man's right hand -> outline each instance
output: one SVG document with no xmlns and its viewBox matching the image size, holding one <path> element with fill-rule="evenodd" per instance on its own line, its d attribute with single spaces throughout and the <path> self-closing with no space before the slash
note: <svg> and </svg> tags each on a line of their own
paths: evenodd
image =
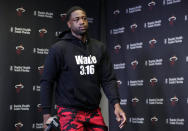
<svg viewBox="0 0 188 131">
<path fill-rule="evenodd" d="M 46 123 L 48 123 L 47 120 L 52 116 L 49 114 L 44 114 L 43 117 L 43 129 L 45 130 L 47 127 Z"/>
</svg>

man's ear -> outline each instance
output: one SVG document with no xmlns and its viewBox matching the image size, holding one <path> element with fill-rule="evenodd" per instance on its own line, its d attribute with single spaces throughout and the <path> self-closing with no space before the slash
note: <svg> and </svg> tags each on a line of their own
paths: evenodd
<svg viewBox="0 0 188 131">
<path fill-rule="evenodd" d="M 70 29 L 71 26 L 70 21 L 68 21 L 67 24 L 67 25 Z"/>
</svg>

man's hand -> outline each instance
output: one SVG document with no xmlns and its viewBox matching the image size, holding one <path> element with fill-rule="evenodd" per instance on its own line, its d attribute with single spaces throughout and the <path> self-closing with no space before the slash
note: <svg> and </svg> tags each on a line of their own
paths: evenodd
<svg viewBox="0 0 188 131">
<path fill-rule="evenodd" d="M 121 122 L 119 126 L 121 128 L 125 125 L 126 121 L 126 117 L 125 113 L 120 106 L 119 102 L 118 104 L 117 102 L 114 106 L 115 110 L 114 111 L 115 117 L 116 115 L 116 119 L 119 123 L 121 120 Z"/>
<path fill-rule="evenodd" d="M 49 114 L 44 114 L 43 117 L 43 129 L 45 130 L 47 127 L 46 123 L 48 123 L 47 120 L 52 116 Z"/>
</svg>

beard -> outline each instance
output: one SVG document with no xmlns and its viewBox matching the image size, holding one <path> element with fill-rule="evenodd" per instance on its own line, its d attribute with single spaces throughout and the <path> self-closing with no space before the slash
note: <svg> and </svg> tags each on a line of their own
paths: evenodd
<svg viewBox="0 0 188 131">
<path fill-rule="evenodd" d="M 72 32 L 74 32 L 74 34 L 82 36 L 86 34 L 87 34 L 88 30 L 88 28 L 84 29 L 72 29 Z"/>
</svg>

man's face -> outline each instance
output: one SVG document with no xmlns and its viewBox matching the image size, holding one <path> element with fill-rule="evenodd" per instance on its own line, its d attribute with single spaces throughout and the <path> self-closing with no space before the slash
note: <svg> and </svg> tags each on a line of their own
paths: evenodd
<svg viewBox="0 0 188 131">
<path fill-rule="evenodd" d="M 88 26 L 88 22 L 87 17 L 84 11 L 80 10 L 76 10 L 72 12 L 70 18 L 68 22 L 67 21 L 68 26 L 75 35 L 83 35 L 87 32 Z"/>
</svg>

